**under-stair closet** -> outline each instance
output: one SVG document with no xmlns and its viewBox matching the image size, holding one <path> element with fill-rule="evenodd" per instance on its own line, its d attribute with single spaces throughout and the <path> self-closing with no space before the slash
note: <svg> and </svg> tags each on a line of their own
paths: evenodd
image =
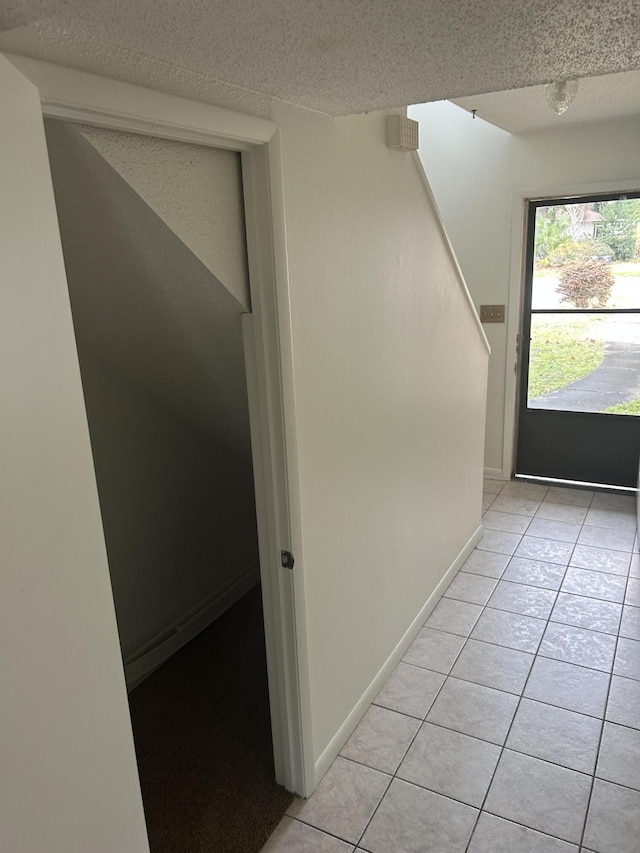
<svg viewBox="0 0 640 853">
<path fill-rule="evenodd" d="M 247 395 L 240 317 L 250 309 L 240 158 L 237 152 L 206 148 L 47 119 L 45 124 L 106 545 L 152 853 L 259 850 L 291 799 L 274 781 Z"/>
</svg>

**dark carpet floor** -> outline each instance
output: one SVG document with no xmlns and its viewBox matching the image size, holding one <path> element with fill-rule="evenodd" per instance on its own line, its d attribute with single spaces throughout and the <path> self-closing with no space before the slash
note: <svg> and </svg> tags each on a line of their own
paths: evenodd
<svg viewBox="0 0 640 853">
<path fill-rule="evenodd" d="M 275 783 L 274 775 L 260 587 L 258 586 L 130 693 L 129 699 L 143 798 L 152 853 L 258 853 L 293 798 Z"/>
</svg>

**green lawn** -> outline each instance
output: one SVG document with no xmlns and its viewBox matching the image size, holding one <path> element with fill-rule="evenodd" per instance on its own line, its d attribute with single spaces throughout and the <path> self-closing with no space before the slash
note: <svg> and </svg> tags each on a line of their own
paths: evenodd
<svg viewBox="0 0 640 853">
<path fill-rule="evenodd" d="M 606 413 L 624 414 L 631 415 L 640 415 L 640 399 L 636 399 L 627 402 L 615 405 L 605 409 Z"/>
<path fill-rule="evenodd" d="M 636 277 L 640 276 L 640 260 L 633 260 L 629 261 L 621 261 L 612 263 L 611 267 L 614 277 L 623 276 L 631 276 Z"/>
<path fill-rule="evenodd" d="M 528 398 L 531 399 L 561 388 L 587 375 L 602 363 L 604 349 L 603 342 L 589 337 L 585 333 L 594 323 L 593 319 L 568 322 L 557 320 L 547 320 L 541 321 L 535 318 L 532 324 L 531 337 Z"/>
</svg>

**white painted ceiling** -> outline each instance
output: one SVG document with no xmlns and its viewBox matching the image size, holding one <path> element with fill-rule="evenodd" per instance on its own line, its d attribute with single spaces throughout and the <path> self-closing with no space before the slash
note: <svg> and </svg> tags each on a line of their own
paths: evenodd
<svg viewBox="0 0 640 853">
<path fill-rule="evenodd" d="M 202 101 L 218 96 L 217 86 L 230 84 L 246 92 L 273 97 L 331 114 L 338 115 L 530 86 L 553 80 L 640 70 L 640 4 L 635 0 L 370 0 L 124 0 L 6 0 L 0 12 L 0 48 L 169 90 L 190 88 Z"/>
<path fill-rule="evenodd" d="M 455 99 L 454 103 L 467 110 L 477 110 L 477 116 L 512 133 L 520 133 L 538 130 L 555 129 L 598 121 L 609 120 L 640 115 L 640 70 L 624 73 L 593 77 L 580 80 L 577 95 L 565 114 L 558 116 L 549 108 L 545 98 L 545 86 L 538 86 Z"/>
</svg>

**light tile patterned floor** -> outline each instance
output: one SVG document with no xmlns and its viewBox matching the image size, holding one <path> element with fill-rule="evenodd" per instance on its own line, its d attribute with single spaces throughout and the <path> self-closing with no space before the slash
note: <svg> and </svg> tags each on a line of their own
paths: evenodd
<svg viewBox="0 0 640 853">
<path fill-rule="evenodd" d="M 633 497 L 489 480 L 484 483 L 484 535 L 310 800 L 296 800 L 264 849 L 264 853 L 348 853 L 355 850 L 378 853 L 636 853 L 640 850 L 640 564 Z"/>
</svg>

